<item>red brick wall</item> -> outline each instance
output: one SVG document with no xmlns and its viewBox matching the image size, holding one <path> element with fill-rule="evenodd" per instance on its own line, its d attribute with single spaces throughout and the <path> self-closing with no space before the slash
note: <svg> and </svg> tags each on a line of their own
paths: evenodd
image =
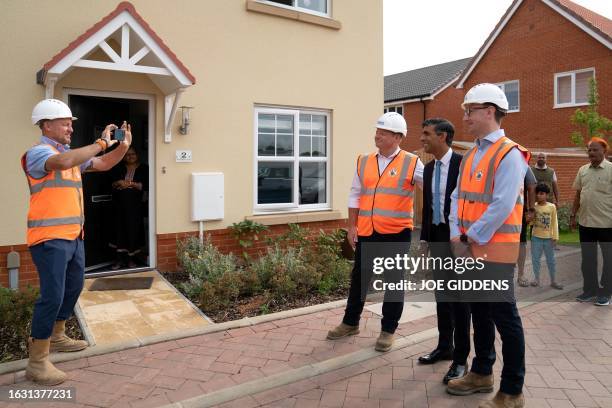
<svg viewBox="0 0 612 408">
<path fill-rule="evenodd" d="M 401 145 L 402 149 L 412 152 L 422 148 L 421 144 L 419 140 L 422 130 L 421 125 L 424 119 L 439 117 L 447 119 L 454 125 L 456 134 L 455 139 L 464 141 L 456 136 L 463 134 L 462 111 L 460 105 L 463 100 L 464 92 L 460 89 L 456 89 L 452 84 L 433 99 L 420 102 L 403 103 L 404 114 L 408 127 L 408 133 Z"/>
<path fill-rule="evenodd" d="M 572 203 L 575 195 L 575 191 L 572 187 L 575 177 L 579 168 L 590 161 L 586 155 L 582 157 L 555 156 L 550 153 L 547 157 L 547 165 L 554 169 L 556 173 L 560 197 L 560 203 Z M 535 165 L 535 157 L 532 156 L 531 165 Z"/>
<path fill-rule="evenodd" d="M 188 232 L 168 234 L 161 234 L 157 236 L 157 248 L 158 254 L 157 269 L 161 271 L 176 271 L 178 268 L 176 254 L 176 242 L 191 236 L 198 237 L 198 231 L 192 232 Z M 231 234 L 229 229 L 208 231 L 204 233 L 210 235 L 213 243 L 221 252 L 226 253 L 232 252 L 236 254 L 241 254 L 242 250 L 237 241 Z M 270 226 L 268 231 L 259 235 L 259 240 L 247 251 L 250 255 L 254 255 L 266 249 L 266 238 L 279 236 L 288 231 L 288 227 L 285 223 L 284 225 L 278 225 Z M 346 228 L 347 224 L 345 220 L 304 223 L 298 224 L 303 228 L 307 228 L 314 232 L 318 232 L 321 229 L 328 232 L 338 228 Z"/>
<path fill-rule="evenodd" d="M 547 148 L 572 146 L 569 136 L 575 128 L 569 120 L 576 107 L 554 109 L 554 74 L 574 70 L 594 67 L 600 95 L 600 113 L 612 118 L 612 61 L 610 50 L 565 18 L 539 0 L 527 0 L 523 3 L 480 61 L 464 85 L 464 92 L 476 84 L 484 82 L 495 83 L 518 79 L 520 83 L 520 112 L 509 114 L 504 120 L 502 126 L 510 138 L 530 148 Z"/>
<path fill-rule="evenodd" d="M 34 286 L 38 286 L 38 277 L 35 265 L 34 265 L 26 244 L 21 245 L 0 246 L 0 286 L 8 287 L 9 283 L 7 264 L 7 256 L 9 252 L 14 251 L 18 252 L 20 256 L 19 283 L 20 288 L 24 288 L 28 285 Z"/>
<path fill-rule="evenodd" d="M 14 245 L 12 246 L 0 246 L 0 285 L 8 288 L 8 271 L 6 267 L 7 255 L 12 250 L 19 252 L 21 257 L 21 266 L 19 270 L 19 288 L 24 288 L 28 285 L 37 287 L 39 285 L 37 272 L 26 245 Z M 178 270 L 176 254 L 176 242 L 191 236 L 198 237 L 198 231 L 167 234 L 157 234 L 157 269 L 161 271 L 174 271 Z M 213 244 L 223 252 L 240 254 L 242 250 L 231 234 L 229 229 L 208 231 L 204 233 L 211 236 Z M 265 238 L 281 235 L 288 231 L 288 225 L 280 225 L 270 226 L 268 231 L 260 235 L 260 240 L 249 250 L 249 254 L 254 255 L 266 249 Z M 327 232 L 340 228 L 346 228 L 347 220 L 340 220 L 305 223 L 298 224 L 303 228 L 307 228 L 316 233 L 321 229 Z"/>
</svg>

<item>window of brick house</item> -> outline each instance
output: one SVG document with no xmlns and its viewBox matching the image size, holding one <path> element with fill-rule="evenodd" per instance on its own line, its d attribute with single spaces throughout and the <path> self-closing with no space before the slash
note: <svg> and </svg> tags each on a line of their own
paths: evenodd
<svg viewBox="0 0 612 408">
<path fill-rule="evenodd" d="M 512 80 L 501 83 L 495 84 L 500 87 L 506 96 L 509 105 L 508 112 L 520 112 L 520 103 L 519 80 Z"/>
<path fill-rule="evenodd" d="M 330 209 L 330 165 L 329 154 L 330 138 L 329 113 L 324 111 L 290 109 L 267 107 L 255 107 L 255 153 L 256 159 L 254 208 L 255 212 Z"/>
<path fill-rule="evenodd" d="M 330 6 L 331 0 L 259 0 L 260 2 L 270 4 L 281 7 L 294 9 L 296 10 L 324 16 L 329 17 L 330 15 Z"/>
<path fill-rule="evenodd" d="M 592 68 L 554 74 L 554 108 L 588 105 L 589 80 L 594 77 L 596 71 Z"/>
<path fill-rule="evenodd" d="M 389 106 L 384 108 L 384 113 L 391 112 L 396 112 L 403 116 L 403 107 L 402 105 L 398 105 L 396 106 Z"/>
</svg>

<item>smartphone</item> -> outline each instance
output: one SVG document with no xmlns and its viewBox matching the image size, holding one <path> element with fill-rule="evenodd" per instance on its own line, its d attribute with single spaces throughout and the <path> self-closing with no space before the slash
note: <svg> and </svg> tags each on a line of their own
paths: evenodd
<svg viewBox="0 0 612 408">
<path fill-rule="evenodd" d="M 118 141 L 123 141 L 125 138 L 125 132 L 123 129 L 117 128 L 114 132 L 114 139 Z"/>
</svg>

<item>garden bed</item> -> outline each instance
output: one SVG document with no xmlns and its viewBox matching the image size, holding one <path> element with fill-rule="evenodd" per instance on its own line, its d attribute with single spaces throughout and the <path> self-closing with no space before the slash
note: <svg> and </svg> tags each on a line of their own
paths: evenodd
<svg viewBox="0 0 612 408">
<path fill-rule="evenodd" d="M 324 303 L 346 298 L 353 263 L 342 255 L 342 244 L 347 236 L 343 230 L 337 230 L 330 233 L 305 229 L 295 224 L 289 224 L 289 231 L 281 236 L 267 239 L 268 249 L 256 255 L 250 255 L 248 249 L 267 230 L 266 226 L 248 221 L 232 225 L 233 233 L 243 251 L 241 255 L 223 254 L 206 238 L 202 244 L 195 237 L 178 242 L 177 256 L 183 271 L 163 274 L 165 278 L 215 322 L 222 322 Z"/>
<path fill-rule="evenodd" d="M 31 288 L 26 289 L 20 292 L 16 292 L 5 288 L 0 288 L 0 363 L 28 358 L 27 343 L 31 328 L 31 321 L 34 304 L 38 295 L 38 290 Z M 66 323 L 66 331 L 67 335 L 73 338 L 83 340 L 84 338 L 76 317 L 72 316 Z"/>
</svg>

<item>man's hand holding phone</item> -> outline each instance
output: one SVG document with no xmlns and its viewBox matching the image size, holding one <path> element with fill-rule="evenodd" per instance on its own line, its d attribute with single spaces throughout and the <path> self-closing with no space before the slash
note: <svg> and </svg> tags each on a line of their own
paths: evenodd
<svg viewBox="0 0 612 408">
<path fill-rule="evenodd" d="M 102 134 L 101 138 L 105 141 L 107 145 L 107 149 L 117 143 L 123 143 L 125 146 L 130 147 L 132 141 L 131 126 L 126 122 L 128 121 L 123 121 L 121 128 L 114 124 L 110 124 L 106 126 Z"/>
</svg>

